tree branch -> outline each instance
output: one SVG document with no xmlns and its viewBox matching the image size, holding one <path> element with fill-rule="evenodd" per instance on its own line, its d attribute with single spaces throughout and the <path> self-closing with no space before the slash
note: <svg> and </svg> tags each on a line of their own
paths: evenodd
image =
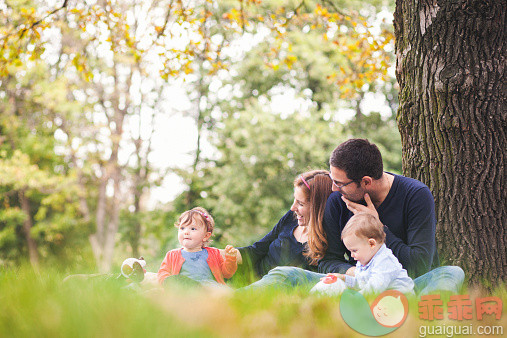
<svg viewBox="0 0 507 338">
<path fill-rule="evenodd" d="M 335 12 L 341 15 L 345 15 L 334 3 L 333 1 L 327 0 L 322 0 L 322 1 L 324 4 L 328 4 Z"/>
<path fill-rule="evenodd" d="M 38 25 L 52 15 L 63 9 L 67 7 L 68 0 L 64 0 L 64 2 L 61 7 L 57 8 L 50 12 L 44 17 L 35 22 L 27 28 L 24 28 L 21 32 L 19 39 L 23 39 L 22 38 L 27 31 L 32 29 L 36 26 Z"/>
</svg>

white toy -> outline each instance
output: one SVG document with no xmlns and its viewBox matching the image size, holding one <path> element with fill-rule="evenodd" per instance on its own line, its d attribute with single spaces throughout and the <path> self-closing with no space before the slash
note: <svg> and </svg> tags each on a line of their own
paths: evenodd
<svg viewBox="0 0 507 338">
<path fill-rule="evenodd" d="M 346 288 L 347 288 L 344 281 L 334 275 L 328 275 L 316 284 L 309 292 L 314 293 L 325 295 L 334 296 L 341 295 Z"/>
<path fill-rule="evenodd" d="M 128 258 L 124 260 L 121 266 L 121 274 L 128 280 L 138 283 L 142 281 L 146 272 L 145 268 L 146 266 L 146 262 L 142 256 L 138 259 L 134 258 Z"/>
<path fill-rule="evenodd" d="M 140 286 L 146 288 L 150 288 L 158 286 L 158 282 L 157 273 L 151 272 L 147 272 L 145 268 L 146 266 L 146 262 L 142 256 L 138 259 L 134 258 L 128 258 L 123 261 L 121 268 L 121 275 L 125 277 L 129 283 L 128 287 L 136 287 Z"/>
</svg>

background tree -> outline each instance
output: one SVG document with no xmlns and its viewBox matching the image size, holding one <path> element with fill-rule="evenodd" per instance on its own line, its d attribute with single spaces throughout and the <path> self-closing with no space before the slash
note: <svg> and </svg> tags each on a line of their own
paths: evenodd
<svg viewBox="0 0 507 338">
<path fill-rule="evenodd" d="M 40 121 L 51 123 L 47 135 L 51 149 L 59 155 L 65 175 L 75 175 L 75 183 L 79 185 L 79 212 L 70 213 L 88 234 L 97 265 L 104 272 L 113 263 L 118 231 L 121 235 L 121 256 L 160 251 L 160 246 L 175 245 L 171 229 L 177 214 L 199 203 L 209 208 L 224 226 L 221 235 L 224 241 L 243 240 L 264 232 L 290 205 L 294 175 L 311 167 L 327 167 L 327 154 L 340 138 L 372 130 L 393 130 L 393 124 L 385 124 L 386 116 L 362 114 L 362 102 L 367 94 L 383 91 L 381 79 L 386 76 L 386 63 L 389 59 L 389 38 L 373 31 L 374 10 L 360 13 L 340 6 L 356 6 L 359 2 L 297 1 L 106 1 L 95 2 L 60 2 L 54 9 L 39 1 L 25 1 L 0 5 L 6 12 L 0 32 L 0 81 L 14 85 L 22 75 L 15 67 L 33 68 L 36 60 L 49 69 L 47 81 L 56 84 L 42 106 L 51 106 L 51 120 L 41 115 Z M 174 83 L 186 88 L 192 108 L 181 113 L 194 118 L 197 134 L 196 148 L 191 167 L 173 171 L 180 175 L 188 186 L 185 192 L 174 201 L 150 213 L 143 204 L 168 170 L 158 170 L 150 160 L 159 115 L 175 112 L 167 92 Z M 277 98 L 288 93 L 302 105 L 294 111 L 280 111 L 275 105 Z M 348 125 L 345 135 L 338 119 L 344 109 L 354 109 L 363 122 Z M 35 106 L 25 110 L 43 112 L 44 107 Z"/>
<path fill-rule="evenodd" d="M 231 93 L 217 100 L 215 114 L 211 114 L 215 123 L 208 140 L 215 149 L 216 155 L 203 162 L 204 168 L 198 171 L 201 198 L 194 201 L 211 209 L 221 227 L 216 238 L 223 244 L 234 240 L 246 244 L 266 233 L 291 205 L 293 189 L 292 182 L 296 175 L 311 168 L 328 168 L 328 154 L 340 141 L 350 137 L 369 137 L 379 144 L 385 156 L 387 169 L 401 174 L 401 144 L 394 117 L 396 101 L 394 82 L 361 84 L 362 89 L 342 83 L 347 74 L 354 71 L 358 79 L 361 75 L 357 68 L 345 70 L 339 76 L 335 70 L 348 67 L 351 58 L 360 57 L 362 52 L 336 48 L 336 43 L 322 36 L 324 29 L 304 29 L 305 23 L 294 20 L 289 23 L 291 31 L 286 33 L 281 43 L 277 32 L 264 34 L 261 41 L 243 56 L 241 62 L 233 63 L 230 72 L 230 79 L 221 79 L 221 91 Z M 369 95 L 377 92 L 381 95 L 389 96 L 392 106 L 387 116 L 382 116 L 378 113 L 365 114 L 361 102 Z M 276 100 L 281 96 L 290 96 L 292 108 L 276 106 Z M 340 120 L 352 111 L 352 119 L 343 125 Z M 344 45 L 356 43 L 352 38 L 342 41 Z M 262 32 L 263 23 L 259 23 L 255 31 Z M 353 29 L 353 25 L 346 21 L 347 29 Z"/>
<path fill-rule="evenodd" d="M 43 63 L 36 63 L 33 67 L 27 68 L 11 65 L 10 67 L 18 70 L 16 75 L 3 78 L 0 84 L 0 91 L 4 94 L 0 101 L 0 109 L 3 113 L 0 117 L 0 200 L 2 207 L 0 211 L 0 263 L 7 265 L 22 262 L 22 257 L 28 257 L 32 266 L 37 267 L 42 259 L 50 265 L 56 256 L 62 255 L 62 262 L 69 263 L 70 259 L 64 259 L 78 254 L 83 245 L 79 238 L 87 232 L 86 224 L 79 218 L 78 202 L 77 198 L 79 194 L 75 180 L 75 173 L 66 166 L 65 157 L 55 152 L 63 143 L 54 136 L 60 122 L 56 112 L 78 106 L 57 99 L 65 82 L 64 78 L 49 82 L 46 77 L 48 70 Z"/>
<path fill-rule="evenodd" d="M 414 2 L 397 0 L 394 25 L 396 38 L 397 76 L 400 87 L 400 108 L 398 112 L 398 124 L 402 139 L 404 173 L 425 182 L 434 194 L 437 210 L 437 240 L 439 249 L 450 263 L 464 267 L 472 282 L 500 283 L 505 281 L 507 275 L 506 236 L 505 230 L 506 210 L 505 167 L 506 131 L 505 108 L 505 18 L 507 6 L 505 1 L 479 1 L 475 0 Z"/>
<path fill-rule="evenodd" d="M 158 171 L 148 160 L 152 151 L 152 138 L 158 115 L 171 112 L 166 97 L 169 82 L 179 75 L 191 73 L 196 59 L 211 60 L 208 54 L 213 48 L 204 32 L 209 24 L 206 6 L 209 2 L 197 3 L 192 8 L 180 2 L 160 1 L 123 1 L 115 2 L 103 1 L 94 6 L 79 4 L 68 11 L 62 21 L 62 36 L 73 36 L 72 43 L 62 46 L 63 61 L 73 56 L 72 62 L 79 73 L 74 79 L 78 88 L 72 92 L 89 107 L 87 118 L 93 128 L 93 137 L 84 140 L 82 128 L 65 128 L 73 163 L 81 177 L 89 175 L 90 180 L 79 180 L 88 194 L 81 202 L 83 215 L 94 223 L 96 231 L 89 236 L 98 267 L 103 271 L 109 270 L 113 259 L 116 236 L 122 221 L 124 238 L 130 242 L 131 254 L 137 256 L 142 235 L 141 223 L 143 194 L 147 198 L 148 188 L 156 186 L 161 180 L 164 171 Z M 188 35 L 179 46 L 174 46 L 174 37 Z M 71 144 L 80 143 L 78 152 L 71 148 Z M 83 165 L 94 168 L 86 174 Z M 81 31 L 77 33 L 72 29 L 77 25 Z"/>
<path fill-rule="evenodd" d="M 208 169 L 203 171 L 205 180 L 202 203 L 208 206 L 222 226 L 218 230 L 218 240 L 223 235 L 222 243 L 240 241 L 245 244 L 267 231 L 290 207 L 293 197 L 293 181 L 296 175 L 311 168 L 327 168 L 328 148 L 340 137 L 341 125 L 332 121 L 323 121 L 317 113 L 310 115 L 295 113 L 284 117 L 263 107 L 257 106 L 254 100 L 251 107 L 247 105 L 244 111 L 231 111 L 218 132 L 218 140 L 214 143 L 220 156 Z"/>
</svg>

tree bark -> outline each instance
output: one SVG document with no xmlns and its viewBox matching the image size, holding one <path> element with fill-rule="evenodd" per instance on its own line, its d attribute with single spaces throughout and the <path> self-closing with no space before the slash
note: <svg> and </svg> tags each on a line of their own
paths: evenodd
<svg viewBox="0 0 507 338">
<path fill-rule="evenodd" d="M 437 217 L 437 242 L 442 264 L 458 265 L 463 268 L 472 283 L 483 282 L 495 284 L 505 281 L 507 264 L 506 251 L 505 209 L 506 191 L 504 184 L 505 131 L 506 127 L 505 100 L 506 89 L 504 75 L 506 51 L 505 44 L 505 24 L 506 0 L 397 0 L 394 18 L 397 63 L 396 72 L 400 88 L 400 106 L 397 116 L 403 147 L 403 170 L 406 175 L 420 180 L 429 186 L 435 198 Z"/>
<path fill-rule="evenodd" d="M 39 259 L 37 247 L 37 243 L 36 242 L 31 235 L 31 228 L 33 227 L 33 223 L 31 214 L 30 201 L 26 196 L 24 191 L 19 191 L 18 195 L 20 200 L 21 207 L 26 216 L 26 218 L 23 223 L 23 233 L 24 233 L 27 245 L 30 263 L 34 269 L 37 269 L 39 265 Z"/>
</svg>

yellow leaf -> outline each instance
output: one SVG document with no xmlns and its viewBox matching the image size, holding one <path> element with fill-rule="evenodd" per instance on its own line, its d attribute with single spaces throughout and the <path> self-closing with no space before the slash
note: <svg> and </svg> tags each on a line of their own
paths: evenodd
<svg viewBox="0 0 507 338">
<path fill-rule="evenodd" d="M 286 57 L 284 61 L 287 65 L 288 68 L 291 69 L 293 65 L 297 60 L 297 57 L 290 55 Z"/>
</svg>

